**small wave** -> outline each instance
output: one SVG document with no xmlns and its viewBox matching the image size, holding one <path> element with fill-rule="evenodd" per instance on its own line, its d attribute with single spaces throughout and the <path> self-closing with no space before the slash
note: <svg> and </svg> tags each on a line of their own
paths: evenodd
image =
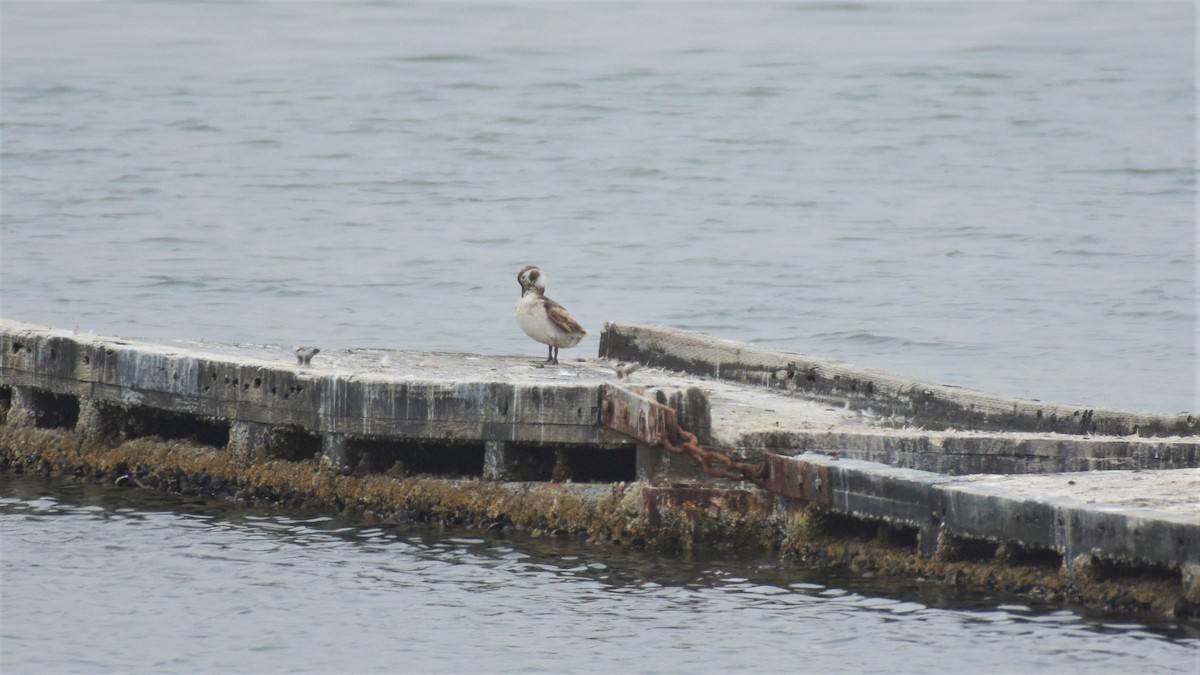
<svg viewBox="0 0 1200 675">
<path fill-rule="evenodd" d="M 967 345 L 960 345 L 944 342 L 934 342 L 911 340 L 894 336 L 874 333 L 866 331 L 837 331 L 839 332 L 820 333 L 813 336 L 815 339 L 878 346 L 884 345 L 907 348 L 938 349 L 965 349 Z"/>
<path fill-rule="evenodd" d="M 1196 174 L 1196 169 L 1192 167 L 1179 166 L 1173 167 L 1165 166 L 1163 167 L 1116 167 L 1092 169 L 1077 169 L 1064 171 L 1065 174 L 1104 176 L 1144 176 L 1148 177 L 1163 176 L 1182 176 L 1191 178 Z"/>
<path fill-rule="evenodd" d="M 206 123 L 196 118 L 189 118 L 169 124 L 169 127 L 185 131 L 212 132 L 219 132 L 223 129 Z"/>
<path fill-rule="evenodd" d="M 445 63 L 449 64 L 464 63 L 486 63 L 487 59 L 476 56 L 464 54 L 444 53 L 435 53 L 433 54 L 425 54 L 387 58 L 387 60 L 402 63 Z"/>
<path fill-rule="evenodd" d="M 537 118 L 507 115 L 499 117 L 496 121 L 505 124 L 526 126 L 539 124 Z"/>
<path fill-rule="evenodd" d="M 189 239 L 168 235 L 161 235 L 159 236 L 154 236 L 141 239 L 138 243 L 147 244 L 196 244 L 201 243 L 197 240 L 193 239 Z"/>
<path fill-rule="evenodd" d="M 158 212 L 154 211 L 119 211 L 115 212 L 104 212 L 97 214 L 99 218 L 117 220 L 123 220 L 131 218 L 158 215 Z"/>
<path fill-rule="evenodd" d="M 947 51 L 951 54 L 1007 54 L 1016 52 L 1018 48 L 1011 44 L 992 44 L 990 45 L 981 45 L 952 50 Z"/>
<path fill-rule="evenodd" d="M 606 172 L 620 176 L 633 177 L 655 177 L 664 175 L 663 171 L 657 168 L 645 166 L 628 166 L 624 167 L 614 167 Z"/>
<path fill-rule="evenodd" d="M 542 106 L 547 110 L 558 110 L 577 111 L 593 113 L 601 113 L 605 114 L 612 113 L 623 112 L 624 109 L 611 106 L 576 102 L 570 103 L 553 103 Z"/>
<path fill-rule="evenodd" d="M 870 10 L 881 11 L 887 8 L 883 5 L 869 5 L 864 3 L 848 2 L 804 2 L 791 6 L 792 11 L 813 12 L 843 12 L 848 13 L 865 11 Z"/>
<path fill-rule="evenodd" d="M 1120 257 L 1126 254 L 1116 252 L 1102 251 L 1098 251 L 1083 249 L 1057 249 L 1052 251 L 1052 255 L 1080 256 L 1083 257 Z"/>
<path fill-rule="evenodd" d="M 749 88 L 740 92 L 739 95 L 754 98 L 775 97 L 783 95 L 783 90 L 775 87 L 761 86 Z"/>
<path fill-rule="evenodd" d="M 904 79 L 930 79 L 944 75 L 944 69 L 938 68 L 928 68 L 924 69 L 908 69 L 895 71 L 891 73 L 892 77 Z"/>
<path fill-rule="evenodd" d="M 97 89 L 88 89 L 60 83 L 53 83 L 48 85 L 40 87 L 35 86 L 31 87 L 17 87 L 12 89 L 10 93 L 20 94 L 24 94 L 23 100 L 34 101 L 41 97 L 48 96 L 52 97 L 102 93 L 102 91 Z"/>
<path fill-rule="evenodd" d="M 535 82 L 530 85 L 531 88 L 544 89 L 562 89 L 579 90 L 584 88 L 583 86 L 574 82 L 562 81 L 546 81 L 544 82 Z"/>
<path fill-rule="evenodd" d="M 328 188 L 329 185 L 321 183 L 260 183 L 256 184 L 247 184 L 245 187 L 259 189 L 283 189 L 306 190 L 321 189 Z"/>
<path fill-rule="evenodd" d="M 262 289 L 265 292 L 269 293 L 274 297 L 303 297 L 315 294 L 305 286 L 299 284 L 283 287 L 266 287 Z"/>
<path fill-rule="evenodd" d="M 459 90 L 482 91 L 493 91 L 500 88 L 492 84 L 476 82 L 463 81 L 461 82 L 457 82 L 446 85 L 446 89 Z"/>
<path fill-rule="evenodd" d="M 182 278 L 164 275 L 150 275 L 142 278 L 148 283 L 146 285 L 153 288 L 157 287 L 174 288 L 202 288 L 208 285 L 206 282 L 193 279 Z"/>
<path fill-rule="evenodd" d="M 659 76 L 661 73 L 649 68 L 637 67 L 635 68 L 628 68 L 609 75 L 602 76 L 598 79 L 603 80 L 620 80 L 639 79 Z"/>
<path fill-rule="evenodd" d="M 1169 309 L 1156 310 L 1146 309 L 1110 309 L 1105 312 L 1105 316 L 1116 317 L 1142 319 L 1157 319 L 1190 324 L 1197 318 L 1193 315 Z"/>
<path fill-rule="evenodd" d="M 953 74 L 967 79 L 980 80 L 1007 80 L 1012 79 L 1012 75 L 993 71 L 961 71 Z"/>
<path fill-rule="evenodd" d="M 465 243 L 477 245 L 485 245 L 489 246 L 500 245 L 505 245 L 513 243 L 513 239 L 508 237 L 498 237 L 496 238 L 470 239 L 470 238 L 463 240 Z"/>
</svg>

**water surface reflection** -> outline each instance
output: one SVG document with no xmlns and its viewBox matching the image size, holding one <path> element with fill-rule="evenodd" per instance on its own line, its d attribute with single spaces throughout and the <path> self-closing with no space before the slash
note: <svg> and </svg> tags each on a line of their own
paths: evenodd
<svg viewBox="0 0 1200 675">
<path fill-rule="evenodd" d="M 905 584 L 788 568 L 762 556 L 681 556 L 584 546 L 573 542 L 483 538 L 462 533 L 360 526 L 327 516 L 231 508 L 156 493 L 0 476 L 0 518 L 4 532 L 3 666 L 13 672 L 78 671 L 487 671 L 778 671 L 828 669 L 881 671 L 1082 669 L 1106 671 L 1189 672 L 1200 664 L 1200 634 L 1177 626 L 1116 622 L 1063 609 L 1034 607 L 920 584 Z"/>
</svg>

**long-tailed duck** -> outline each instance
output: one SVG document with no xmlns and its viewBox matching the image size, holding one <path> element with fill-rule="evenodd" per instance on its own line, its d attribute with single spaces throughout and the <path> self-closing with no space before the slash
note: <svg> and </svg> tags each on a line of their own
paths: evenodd
<svg viewBox="0 0 1200 675">
<path fill-rule="evenodd" d="M 558 352 L 560 347 L 573 347 L 587 334 L 586 330 L 574 320 L 563 306 L 545 296 L 546 276 L 538 266 L 530 265 L 521 269 L 517 276 L 521 289 L 521 297 L 515 308 L 516 318 L 519 325 L 527 335 L 537 341 L 549 345 L 547 364 L 558 364 Z"/>
</svg>

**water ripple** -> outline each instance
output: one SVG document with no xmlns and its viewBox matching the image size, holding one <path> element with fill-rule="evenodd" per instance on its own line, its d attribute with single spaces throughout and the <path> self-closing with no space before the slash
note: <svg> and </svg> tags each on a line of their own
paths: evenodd
<svg viewBox="0 0 1200 675">
<path fill-rule="evenodd" d="M 193 3 L 165 0 L 147 15 L 137 3 L 15 4 L 6 7 L 2 282 L 4 317 L 67 327 L 82 323 L 101 333 L 288 344 L 301 334 L 333 349 L 365 345 L 524 354 L 530 345 L 511 320 L 511 275 L 529 261 L 543 264 L 556 284 L 551 292 L 591 327 L 619 319 L 687 327 L 1001 393 L 1112 406 L 1175 411 L 1195 407 L 1194 381 L 1166 363 L 1194 363 L 1194 170 L 1188 139 L 1194 135 L 1191 17 L 1184 4 L 993 3 L 589 4 L 562 5 L 348 2 L 332 14 L 321 3 Z M 1185 272 L 1184 285 L 1144 294 Z M 269 287 L 252 281 L 261 269 L 280 281 Z M 474 316 L 476 331 L 461 331 L 461 316 Z M 594 353 L 593 335 L 575 353 Z"/>
</svg>

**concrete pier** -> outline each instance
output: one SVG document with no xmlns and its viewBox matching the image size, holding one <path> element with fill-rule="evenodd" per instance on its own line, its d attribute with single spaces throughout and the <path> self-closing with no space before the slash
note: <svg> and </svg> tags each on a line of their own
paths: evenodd
<svg viewBox="0 0 1200 675">
<path fill-rule="evenodd" d="M 996 578 L 997 570 L 1037 570 L 1035 588 L 1057 588 L 1063 597 L 1188 616 L 1200 614 L 1200 432 L 1195 414 L 1157 415 L 1013 399 L 662 328 L 608 324 L 602 337 L 600 357 L 544 366 L 530 358 L 379 350 L 323 351 L 306 364 L 281 347 L 180 342 L 162 343 L 92 336 L 0 319 L 0 465 L 10 470 L 44 470 L 154 483 L 154 475 L 170 476 L 168 490 L 196 477 L 211 494 L 251 480 L 255 499 L 287 492 L 345 509 L 349 500 L 398 518 L 450 505 L 476 522 L 604 535 L 614 540 L 668 541 L 695 546 L 765 544 L 803 559 L 817 558 L 929 578 Z M 692 455 L 667 452 L 673 424 L 695 435 L 695 452 L 718 453 L 737 466 L 762 468 L 757 486 L 700 468 Z M 616 360 L 644 364 L 631 378 L 617 378 Z M 1004 587 L 1014 592 L 1031 592 L 1015 580 Z M 141 479 L 129 466 L 144 465 Z"/>
</svg>

